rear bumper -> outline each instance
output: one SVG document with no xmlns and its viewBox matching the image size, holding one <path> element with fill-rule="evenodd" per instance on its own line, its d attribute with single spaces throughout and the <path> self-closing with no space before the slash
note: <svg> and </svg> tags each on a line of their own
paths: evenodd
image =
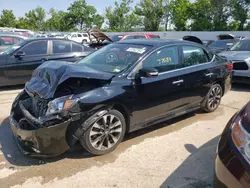
<svg viewBox="0 0 250 188">
<path fill-rule="evenodd" d="M 232 81 L 235 83 L 239 83 L 250 84 L 250 71 L 248 70 L 244 71 L 234 71 L 233 73 L 233 77 Z"/>
</svg>

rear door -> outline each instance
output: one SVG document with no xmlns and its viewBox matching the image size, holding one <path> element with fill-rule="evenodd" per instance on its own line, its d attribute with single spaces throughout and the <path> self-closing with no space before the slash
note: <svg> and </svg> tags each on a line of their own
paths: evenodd
<svg viewBox="0 0 250 188">
<path fill-rule="evenodd" d="M 9 80 L 10 79 L 19 79 L 21 82 L 29 80 L 30 76 L 31 76 L 34 69 L 35 69 L 45 61 L 48 59 L 48 40 L 37 40 L 39 41 L 35 41 L 28 43 L 13 54 L 8 58 L 6 66 L 6 72 Z M 25 56 L 19 58 L 15 57 L 15 54 L 19 52 L 19 51 L 23 51 L 25 54 Z"/>
<path fill-rule="evenodd" d="M 83 46 L 79 44 L 72 41 L 64 40 L 53 40 L 49 43 L 51 44 L 51 49 L 50 53 L 49 60 L 56 61 L 63 61 L 74 62 L 81 59 L 81 58 L 86 56 L 83 51 L 85 51 L 84 50 Z"/>
<path fill-rule="evenodd" d="M 212 63 L 213 55 L 214 54 L 211 54 L 207 53 L 207 51 L 200 47 L 189 45 L 183 45 L 180 47 L 181 49 L 183 65 L 183 79 L 185 86 L 185 97 L 183 98 L 183 102 L 185 106 L 199 106 L 200 104 L 206 96 L 216 78 L 214 73 L 215 67 L 215 65 L 213 61 Z"/>
</svg>

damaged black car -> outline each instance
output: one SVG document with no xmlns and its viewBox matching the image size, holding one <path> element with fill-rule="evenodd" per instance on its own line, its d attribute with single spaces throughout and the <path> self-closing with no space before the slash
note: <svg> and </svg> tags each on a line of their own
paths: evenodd
<svg viewBox="0 0 250 188">
<path fill-rule="evenodd" d="M 43 64 L 34 71 L 31 79 L 25 86 L 24 90 L 18 95 L 13 104 L 10 117 L 10 122 L 13 133 L 19 147 L 24 154 L 40 157 L 50 157 L 60 155 L 79 142 L 86 150 L 95 155 L 101 155 L 113 151 L 123 139 L 125 134 L 190 112 L 201 108 L 208 112 L 212 112 L 217 109 L 223 96 L 231 87 L 231 77 L 232 65 L 225 60 L 210 52 L 203 46 L 196 43 L 181 41 L 140 40 L 113 43 L 92 53 L 82 60 L 75 64 L 66 62 L 47 62 Z"/>
</svg>

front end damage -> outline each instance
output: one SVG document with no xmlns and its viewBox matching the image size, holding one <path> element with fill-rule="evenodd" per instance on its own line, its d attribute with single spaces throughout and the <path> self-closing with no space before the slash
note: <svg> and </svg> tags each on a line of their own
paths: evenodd
<svg viewBox="0 0 250 188">
<path fill-rule="evenodd" d="M 50 157 L 59 155 L 71 148 L 84 133 L 92 122 L 94 120 L 104 113 L 106 111 L 96 107 L 95 103 L 88 98 L 97 93 L 96 90 L 101 88 L 109 82 L 113 75 L 105 74 L 86 68 L 83 69 L 77 65 L 71 65 L 67 63 L 59 62 L 53 62 L 53 64 L 45 63 L 37 69 L 35 70 L 31 79 L 26 85 L 24 91 L 19 94 L 13 103 L 10 118 L 11 128 L 18 144 L 23 154 L 40 157 Z M 82 100 L 89 100 L 83 104 Z M 99 98 L 101 95 L 97 94 Z"/>
<path fill-rule="evenodd" d="M 71 147 L 70 138 L 67 138 L 67 132 L 70 125 L 74 123 L 75 127 L 79 127 L 77 122 L 80 118 L 80 113 L 76 113 L 64 112 L 47 116 L 46 117 L 46 112 L 48 104 L 48 101 L 33 97 L 31 97 L 24 91 L 17 97 L 13 104 L 11 112 L 10 121 L 11 126 L 13 133 L 18 145 L 22 152 L 22 153 L 27 155 L 44 157 L 51 156 L 56 156 L 61 154 L 68 150 Z M 72 132 L 71 136 L 74 134 Z"/>
</svg>

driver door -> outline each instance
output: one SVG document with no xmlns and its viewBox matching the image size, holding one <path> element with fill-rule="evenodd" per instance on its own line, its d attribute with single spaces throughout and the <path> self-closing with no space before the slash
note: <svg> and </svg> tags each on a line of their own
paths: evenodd
<svg viewBox="0 0 250 188">
<path fill-rule="evenodd" d="M 154 68 L 159 71 L 157 76 L 147 77 L 140 77 L 139 80 L 135 81 L 136 85 L 137 98 L 134 105 L 135 107 L 133 116 L 136 117 L 135 124 L 139 124 L 143 122 L 150 122 L 163 117 L 168 113 L 169 114 L 174 113 L 182 108 L 183 103 L 182 99 L 185 94 L 185 87 L 183 79 L 183 72 L 181 69 L 182 65 L 179 53 L 178 46 L 168 46 L 157 50 L 144 60 L 142 62 L 141 68 Z"/>
</svg>

